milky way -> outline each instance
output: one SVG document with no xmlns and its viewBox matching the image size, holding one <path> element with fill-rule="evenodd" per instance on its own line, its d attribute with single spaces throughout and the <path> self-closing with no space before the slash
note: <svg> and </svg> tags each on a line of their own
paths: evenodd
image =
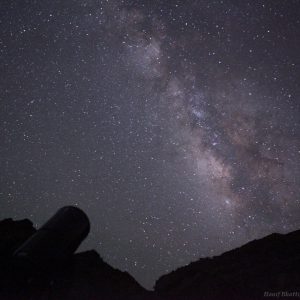
<svg viewBox="0 0 300 300">
<path fill-rule="evenodd" d="M 201 257 L 216 255 L 272 232 L 286 232 L 300 228 L 300 182 L 299 38 L 300 34 L 299 1 L 107 1 L 2 1 L 0 13 L 1 108 L 0 113 L 1 138 L 0 151 L 0 217 L 30 218 L 38 227 L 59 208 L 65 205 L 78 205 L 89 215 L 92 226 L 90 235 L 81 249 L 95 248 L 106 262 L 133 275 L 142 285 L 151 288 L 158 276 Z"/>
</svg>

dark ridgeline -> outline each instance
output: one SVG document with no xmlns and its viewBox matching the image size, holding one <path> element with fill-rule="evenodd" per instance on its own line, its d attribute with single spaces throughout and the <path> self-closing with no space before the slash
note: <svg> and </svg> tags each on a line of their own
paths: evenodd
<svg viewBox="0 0 300 300">
<path fill-rule="evenodd" d="M 147 299 L 150 293 L 143 288 L 126 272 L 122 272 L 113 268 L 104 262 L 94 250 L 73 254 L 89 232 L 90 226 L 88 218 L 83 211 L 75 207 L 68 206 L 61 209 L 43 226 L 39 230 L 35 230 L 29 220 L 17 221 L 7 219 L 0 222 L 0 299 L 79 299 Z"/>
<path fill-rule="evenodd" d="M 300 298 L 300 230 L 285 235 L 281 234 L 272 234 L 262 239 L 253 241 L 239 248 L 227 252 L 217 257 L 201 259 L 188 265 L 161 277 L 156 283 L 154 292 L 145 291 L 128 273 L 117 270 L 105 263 L 94 250 L 73 254 L 88 233 L 90 225 L 87 217 L 80 209 L 73 207 L 65 207 L 60 210 L 43 226 L 39 230 L 35 230 L 29 220 L 17 221 L 7 219 L 0 222 L 0 299 L 101 299 L 105 300 L 114 299 L 161 299 L 170 300 L 183 299 L 187 300 L 216 299 L 283 299 Z"/>
<path fill-rule="evenodd" d="M 285 234 L 274 233 L 261 239 L 252 241 L 239 248 L 223 253 L 222 255 L 210 258 L 204 258 L 176 270 L 158 279 L 155 286 L 156 292 L 164 296 L 164 299 L 217 299 L 249 300 L 256 299 L 292 299 L 290 295 L 300 299 L 300 230 Z"/>
</svg>

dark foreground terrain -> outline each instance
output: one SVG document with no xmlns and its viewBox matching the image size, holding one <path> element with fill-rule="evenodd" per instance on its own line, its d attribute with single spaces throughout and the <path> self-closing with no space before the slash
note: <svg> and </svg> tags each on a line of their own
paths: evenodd
<svg viewBox="0 0 300 300">
<path fill-rule="evenodd" d="M 37 265 L 19 260 L 13 256 L 14 251 L 36 231 L 29 220 L 15 221 L 11 219 L 0 221 L 0 299 L 100 299 L 104 300 L 115 299 L 191 299 L 195 300 L 210 299 L 300 299 L 300 230 L 285 235 L 277 234 L 272 234 L 262 239 L 253 241 L 241 247 L 225 253 L 217 257 L 201 259 L 159 278 L 156 283 L 154 292 L 145 291 L 128 273 L 117 270 L 106 264 L 94 250 L 75 254 L 64 260 Z"/>
</svg>

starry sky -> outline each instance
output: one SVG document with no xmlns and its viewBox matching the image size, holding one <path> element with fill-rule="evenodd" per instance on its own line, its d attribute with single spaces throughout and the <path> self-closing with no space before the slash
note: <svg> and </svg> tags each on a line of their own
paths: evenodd
<svg viewBox="0 0 300 300">
<path fill-rule="evenodd" d="M 80 250 L 95 248 L 106 262 L 133 275 L 142 285 L 151 288 L 159 276 L 201 257 L 216 255 L 273 232 L 287 232 L 300 228 L 300 103 L 299 64 L 300 0 L 238 1 L 230 0 L 168 1 L 66 0 L 62 1 L 2 0 L 0 4 L 0 206 L 0 218 L 12 217 L 16 219 L 30 218 L 38 227 L 63 205 L 77 205 L 87 213 L 91 221 L 91 233 Z"/>
</svg>

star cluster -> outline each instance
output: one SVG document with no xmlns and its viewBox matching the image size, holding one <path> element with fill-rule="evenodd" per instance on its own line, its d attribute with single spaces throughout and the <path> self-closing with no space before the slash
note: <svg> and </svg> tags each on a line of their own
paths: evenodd
<svg viewBox="0 0 300 300">
<path fill-rule="evenodd" d="M 82 249 L 95 248 L 108 263 L 131 274 L 143 285 L 150 289 L 157 277 L 202 256 L 212 256 L 273 232 L 286 232 L 300 228 L 300 149 L 299 70 L 300 2 L 296 0 L 240 1 L 221 0 L 217 1 L 96 1 L 2 1 L 0 13 L 1 108 L 0 113 L 0 185 L 1 217 L 31 218 L 38 227 L 59 208 L 65 205 L 78 205 L 89 215 L 92 226 L 91 232 Z"/>
</svg>

